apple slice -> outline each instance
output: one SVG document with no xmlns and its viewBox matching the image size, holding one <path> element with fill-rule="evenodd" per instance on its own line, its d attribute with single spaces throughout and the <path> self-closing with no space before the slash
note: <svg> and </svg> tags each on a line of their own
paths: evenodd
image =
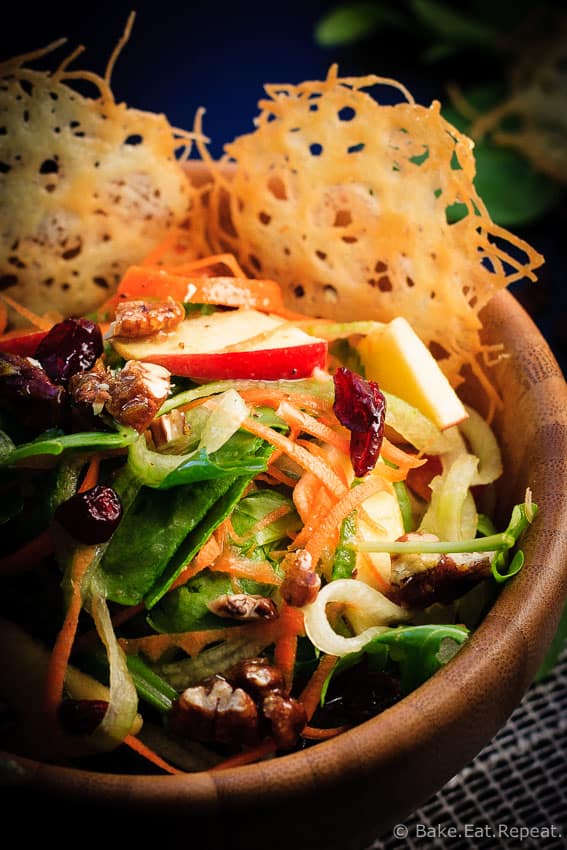
<svg viewBox="0 0 567 850">
<path fill-rule="evenodd" d="M 365 370 L 366 377 L 378 383 L 381 389 L 401 398 L 414 406 L 443 430 L 467 419 L 466 409 L 433 356 L 405 318 L 397 317 L 382 329 L 368 335 L 357 345 Z"/>
<path fill-rule="evenodd" d="M 238 309 L 189 319 L 182 322 L 173 331 L 140 339 L 114 337 L 110 341 L 116 352 L 126 360 L 136 359 L 162 365 L 175 375 L 205 380 L 247 378 L 269 380 L 302 378 L 310 376 L 316 367 L 324 368 L 327 360 L 327 342 L 304 332 L 280 317 L 250 309 Z"/>
</svg>

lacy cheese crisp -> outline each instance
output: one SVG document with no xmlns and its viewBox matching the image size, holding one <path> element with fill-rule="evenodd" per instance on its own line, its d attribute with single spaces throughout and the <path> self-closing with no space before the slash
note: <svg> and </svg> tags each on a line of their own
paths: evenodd
<svg viewBox="0 0 567 850">
<path fill-rule="evenodd" d="M 169 230 L 185 221 L 191 206 L 192 189 L 179 160 L 178 149 L 187 145 L 191 136 L 174 131 L 164 116 L 136 110 L 115 101 L 109 86 L 110 66 L 104 79 L 92 73 L 68 70 L 77 53 L 66 59 L 55 72 L 31 69 L 27 64 L 59 46 L 59 42 L 41 51 L 0 64 L 0 193 L 0 288 L 33 311 L 43 313 L 47 307 L 64 315 L 87 313 L 101 304 L 116 287 L 125 269 L 164 239 Z M 97 97 L 84 96 L 76 88 L 95 88 Z"/>
<path fill-rule="evenodd" d="M 211 238 L 214 249 L 231 249 L 250 273 L 280 281 L 289 307 L 305 313 L 335 319 L 389 319 L 402 315 L 418 329 L 454 385 L 460 382 L 459 372 L 466 362 L 481 374 L 476 358 L 481 349 L 479 311 L 498 290 L 523 277 L 532 278 L 543 258 L 526 243 L 494 224 L 474 187 L 475 167 L 472 141 L 443 119 L 438 101 L 427 107 L 418 105 L 401 84 L 374 76 L 340 79 L 334 65 L 324 81 L 265 86 L 268 98 L 260 101 L 255 131 L 226 145 L 222 163 L 211 163 L 214 179 L 210 200 L 212 213 Z M 383 85 L 402 97 L 402 102 L 384 106 L 365 89 Z M 228 197 L 230 216 L 216 215 Z"/>
</svg>

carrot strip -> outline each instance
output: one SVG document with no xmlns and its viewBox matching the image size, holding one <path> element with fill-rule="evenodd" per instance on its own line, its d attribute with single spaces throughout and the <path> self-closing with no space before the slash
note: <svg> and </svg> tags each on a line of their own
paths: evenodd
<svg viewBox="0 0 567 850">
<path fill-rule="evenodd" d="M 14 552 L 0 559 L 0 575 L 15 575 L 26 571 L 34 567 L 44 558 L 52 554 L 54 550 L 54 544 L 50 531 L 46 530 L 31 540 L 26 543 Z"/>
<path fill-rule="evenodd" d="M 274 660 L 276 665 L 281 671 L 283 675 L 286 688 L 289 694 L 293 684 L 293 679 L 297 650 L 297 643 L 298 635 L 303 629 L 303 618 L 301 615 L 301 624 L 298 628 L 297 609 L 288 605 L 284 601 L 280 613 L 280 622 L 282 631 L 275 645 L 274 652 Z"/>
<path fill-rule="evenodd" d="M 256 561 L 245 558 L 241 556 L 235 556 L 228 551 L 220 556 L 210 567 L 211 571 L 218 572 L 227 573 L 236 578 L 240 578 L 251 579 L 257 582 L 266 584 L 279 585 L 282 581 L 274 572 L 271 566 L 266 561 Z"/>
<path fill-rule="evenodd" d="M 95 455 L 90 459 L 87 471 L 79 488 L 78 487 L 78 492 L 82 493 L 95 487 L 98 482 L 100 467 L 100 455 Z"/>
<path fill-rule="evenodd" d="M 276 751 L 277 747 L 273 739 L 268 739 L 257 746 L 230 757 L 210 768 L 211 772 L 223 769 L 238 767 L 253 763 Z"/>
<path fill-rule="evenodd" d="M 410 454 L 404 451 L 384 437 L 382 443 L 380 453 L 383 458 L 388 461 L 395 464 L 399 467 L 406 470 L 409 469 L 418 468 L 426 463 L 426 459 L 417 455 Z"/>
<path fill-rule="evenodd" d="M 50 320 L 38 315 L 22 305 L 3 292 L 0 297 L 7 304 L 24 318 L 31 324 L 41 330 L 50 330 L 53 326 L 54 322 Z"/>
<path fill-rule="evenodd" d="M 184 774 L 185 772 L 174 767 L 164 760 L 138 738 L 132 735 L 127 735 L 122 742 L 131 749 L 158 767 L 170 774 L 175 775 Z"/>
<path fill-rule="evenodd" d="M 337 660 L 337 656 L 327 655 L 323 655 L 318 665 L 301 694 L 299 698 L 305 709 L 308 722 L 313 716 L 319 703 L 323 686 L 328 676 L 332 670 Z"/>
<path fill-rule="evenodd" d="M 330 511 L 322 522 L 308 540 L 304 547 L 306 551 L 310 553 L 314 564 L 318 562 L 325 548 L 331 541 L 335 541 L 338 535 L 340 526 L 344 518 L 368 498 L 384 488 L 384 483 L 379 476 L 373 475 L 348 491 Z"/>
<path fill-rule="evenodd" d="M 346 486 L 327 463 L 303 447 L 295 443 L 287 437 L 249 417 L 241 424 L 244 429 L 260 437 L 284 452 L 306 470 L 310 470 L 318 477 L 328 490 L 339 498 L 347 491 Z"/>
<path fill-rule="evenodd" d="M 351 727 L 347 725 L 329 728 L 320 728 L 307 725 L 304 728 L 301 733 L 301 737 L 310 740 L 326 740 L 337 736 L 348 730 Z"/>
<path fill-rule="evenodd" d="M 276 482 L 293 488 L 296 484 L 297 480 L 287 475 L 275 465 L 270 464 L 268 473 L 257 475 L 256 479 L 268 481 L 270 483 Z"/>
<path fill-rule="evenodd" d="M 246 278 L 247 276 L 238 263 L 235 256 L 230 253 L 223 253 L 221 254 L 216 254 L 200 259 L 178 264 L 172 264 L 169 268 L 170 271 L 178 270 L 178 273 L 192 273 L 201 270 L 203 271 L 218 265 L 223 265 L 231 271 L 236 278 Z"/>
<path fill-rule="evenodd" d="M 49 716 L 54 718 L 62 698 L 65 676 L 75 637 L 82 605 L 81 587 L 82 581 L 95 555 L 96 546 L 81 546 L 76 550 L 71 568 L 71 581 L 72 593 L 63 624 L 58 634 L 49 660 L 46 681 L 44 700 L 45 709 Z"/>
<path fill-rule="evenodd" d="M 336 431 L 331 427 L 302 411 L 287 401 L 282 401 L 276 410 L 276 414 L 286 421 L 290 426 L 294 426 L 303 432 L 312 435 L 335 447 L 348 456 L 349 450 L 350 440 Z"/>
</svg>

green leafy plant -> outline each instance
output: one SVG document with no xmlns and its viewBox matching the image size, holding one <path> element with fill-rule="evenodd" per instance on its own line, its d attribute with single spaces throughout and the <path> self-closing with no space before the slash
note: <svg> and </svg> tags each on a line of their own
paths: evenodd
<svg viewBox="0 0 567 850">
<path fill-rule="evenodd" d="M 371 70 L 385 75 L 388 56 L 396 53 L 440 82 L 444 91 L 439 94 L 445 119 L 474 139 L 477 169 L 476 187 L 495 222 L 509 228 L 530 225 L 552 211 L 564 197 L 567 184 L 567 75 L 564 71 L 567 57 L 567 18 L 550 3 L 527 0 L 496 3 L 474 0 L 457 5 L 439 0 L 376 0 L 363 2 L 333 5 L 315 27 L 315 42 L 324 50 L 364 48 L 365 74 Z"/>
</svg>

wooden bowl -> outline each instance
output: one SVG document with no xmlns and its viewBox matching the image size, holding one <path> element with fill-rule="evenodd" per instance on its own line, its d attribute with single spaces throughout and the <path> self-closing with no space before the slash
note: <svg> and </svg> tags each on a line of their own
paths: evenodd
<svg viewBox="0 0 567 850">
<path fill-rule="evenodd" d="M 109 775 L 44 764 L 3 753 L 0 762 L 5 813 L 11 798 L 24 797 L 34 818 L 41 802 L 44 811 L 86 815 L 88 833 L 118 812 L 130 836 L 143 834 L 158 823 L 164 835 L 188 842 L 195 834 L 206 837 L 206 848 L 323 848 L 327 850 L 359 850 L 406 818 L 457 773 L 493 738 L 522 698 L 533 679 L 554 634 L 567 594 L 567 385 L 551 351 L 531 319 L 509 292 L 500 293 L 488 306 L 483 315 L 487 338 L 503 342 L 510 356 L 497 366 L 493 375 L 505 402 L 495 424 L 503 450 L 506 471 L 498 501 L 506 518 L 513 504 L 522 500 L 528 485 L 540 509 L 522 544 L 526 559 L 523 570 L 503 588 L 491 611 L 461 651 L 439 673 L 391 709 L 335 739 L 269 762 L 224 771 L 172 776 Z"/>
</svg>

